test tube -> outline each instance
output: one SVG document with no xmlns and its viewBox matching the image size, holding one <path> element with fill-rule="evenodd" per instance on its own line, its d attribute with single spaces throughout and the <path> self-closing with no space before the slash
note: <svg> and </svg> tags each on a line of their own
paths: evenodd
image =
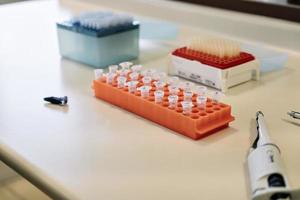
<svg viewBox="0 0 300 200">
<path fill-rule="evenodd" d="M 169 95 L 177 95 L 179 90 L 177 86 L 171 85 L 169 87 L 168 85 Z"/>
<path fill-rule="evenodd" d="M 122 76 L 127 76 L 127 75 L 130 71 L 125 69 L 121 69 L 120 71 L 119 69 L 119 75 Z"/>
<path fill-rule="evenodd" d="M 168 82 L 169 86 L 177 86 L 179 81 L 179 78 L 175 76 L 171 77 L 168 79 Z"/>
<path fill-rule="evenodd" d="M 166 76 L 166 73 L 164 72 L 158 72 L 154 73 L 152 78 L 157 81 L 163 81 Z"/>
<path fill-rule="evenodd" d="M 151 84 L 152 78 L 149 76 L 145 76 L 145 78 L 144 76 L 142 80 L 144 84 L 145 85 L 146 85 L 150 86 Z"/>
<path fill-rule="evenodd" d="M 183 93 L 184 97 L 184 101 L 187 101 L 192 102 L 193 92 L 189 91 L 186 91 Z"/>
<path fill-rule="evenodd" d="M 213 104 L 218 104 L 222 95 L 222 93 L 218 91 L 213 91 L 212 96 L 212 100 Z"/>
<path fill-rule="evenodd" d="M 123 70 L 129 70 L 130 68 L 131 65 L 132 67 L 133 63 L 129 62 L 121 62 L 123 63 L 119 63 L 119 64 Z"/>
<path fill-rule="evenodd" d="M 112 84 L 114 77 L 115 79 L 116 74 L 114 73 L 109 72 L 109 73 L 106 74 L 106 81 L 108 84 Z"/>
<path fill-rule="evenodd" d="M 101 79 L 103 75 L 103 69 L 96 69 L 94 70 L 95 80 Z"/>
<path fill-rule="evenodd" d="M 164 89 L 165 83 L 162 81 L 157 81 L 154 83 L 156 87 L 156 90 L 160 90 L 163 91 Z"/>
<path fill-rule="evenodd" d="M 137 84 L 138 84 L 138 81 L 131 81 L 127 82 L 127 84 L 129 93 L 135 93 Z"/>
<path fill-rule="evenodd" d="M 111 65 L 107 68 L 109 68 L 109 73 L 116 73 L 118 69 L 118 65 Z"/>
<path fill-rule="evenodd" d="M 154 69 L 147 69 L 142 72 L 143 76 L 148 76 L 152 78 L 153 74 L 157 71 Z"/>
<path fill-rule="evenodd" d="M 160 102 L 161 104 L 164 96 L 164 92 L 160 90 L 154 92 L 155 99 L 155 103 L 158 103 L 159 104 Z"/>
<path fill-rule="evenodd" d="M 119 76 L 117 79 L 117 84 L 118 88 L 124 88 L 125 87 L 127 78 L 123 76 Z"/>
<path fill-rule="evenodd" d="M 197 96 L 196 100 L 197 104 L 197 107 L 202 110 L 205 110 L 206 108 L 207 97 L 205 96 Z"/>
<path fill-rule="evenodd" d="M 132 72 L 135 72 L 140 73 L 142 68 L 142 65 L 133 65 L 131 68 Z"/>
<path fill-rule="evenodd" d="M 177 95 L 170 95 L 169 97 L 168 95 L 169 108 L 171 109 L 175 109 L 177 107 L 178 97 Z"/>
<path fill-rule="evenodd" d="M 193 103 L 189 101 L 182 101 L 181 103 L 184 116 L 185 115 L 190 115 L 191 111 L 192 111 Z"/>
<path fill-rule="evenodd" d="M 190 82 L 182 82 L 181 81 L 180 86 L 183 90 L 185 92 L 192 91 L 192 86 L 193 88 L 194 84 Z"/>
<path fill-rule="evenodd" d="M 146 86 L 142 86 L 138 89 L 141 91 L 141 96 L 144 98 L 148 98 L 149 96 L 149 92 L 151 88 L 151 86 L 150 86 L 144 85 Z"/>
<path fill-rule="evenodd" d="M 202 86 L 197 86 L 196 88 L 196 92 L 197 96 L 206 96 L 207 88 L 208 87 Z"/>
<path fill-rule="evenodd" d="M 139 73 L 134 71 L 135 72 L 130 73 L 130 75 L 129 76 L 132 81 L 137 81 L 139 76 Z"/>
</svg>

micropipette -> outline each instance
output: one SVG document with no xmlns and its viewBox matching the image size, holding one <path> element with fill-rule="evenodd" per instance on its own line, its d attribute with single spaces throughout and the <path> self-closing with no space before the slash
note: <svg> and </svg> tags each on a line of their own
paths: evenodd
<svg viewBox="0 0 300 200">
<path fill-rule="evenodd" d="M 259 111 L 256 115 L 257 135 L 256 139 L 253 144 L 250 150 L 247 160 L 250 179 L 251 185 L 251 192 L 252 200 L 300 200 L 300 189 L 294 190 L 290 188 L 287 177 L 284 170 L 280 154 L 280 150 L 278 146 L 271 141 L 268 132 L 267 128 L 265 124 L 263 112 Z"/>
</svg>

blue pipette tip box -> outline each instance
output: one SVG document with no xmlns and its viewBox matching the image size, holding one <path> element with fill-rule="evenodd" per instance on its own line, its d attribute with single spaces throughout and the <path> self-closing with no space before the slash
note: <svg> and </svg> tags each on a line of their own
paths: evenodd
<svg viewBox="0 0 300 200">
<path fill-rule="evenodd" d="M 92 12 L 88 13 L 85 13 L 78 17 L 75 17 L 67 21 L 56 23 L 58 35 L 59 49 L 61 55 L 66 58 L 98 68 L 103 68 L 109 65 L 115 64 L 137 58 L 139 54 L 139 22 L 132 19 L 132 17 L 125 15 L 103 12 Z"/>
</svg>

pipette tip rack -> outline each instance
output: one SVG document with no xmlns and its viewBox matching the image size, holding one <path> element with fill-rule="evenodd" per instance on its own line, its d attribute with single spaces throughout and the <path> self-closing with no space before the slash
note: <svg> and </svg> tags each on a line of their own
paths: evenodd
<svg viewBox="0 0 300 200">
<path fill-rule="evenodd" d="M 210 55 L 197 50 L 189 49 L 187 47 L 183 47 L 175 50 L 170 54 L 169 75 L 175 75 L 200 83 L 210 86 L 222 91 L 222 92 L 226 92 L 229 88 L 251 80 L 259 80 L 260 74 L 260 66 L 258 60 L 252 55 L 248 53 L 244 52 L 240 52 L 238 56 L 230 57 L 225 57 L 221 58 L 214 55 Z"/>
<path fill-rule="evenodd" d="M 248 53 L 244 52 L 240 52 L 239 56 L 236 56 L 231 58 L 227 57 L 221 58 L 217 56 L 204 53 L 200 51 L 189 49 L 186 47 L 182 47 L 173 51 L 172 54 L 173 55 L 177 56 L 191 60 L 195 60 L 207 65 L 221 69 L 226 69 L 232 67 L 237 66 L 255 59 L 254 56 Z"/>
</svg>

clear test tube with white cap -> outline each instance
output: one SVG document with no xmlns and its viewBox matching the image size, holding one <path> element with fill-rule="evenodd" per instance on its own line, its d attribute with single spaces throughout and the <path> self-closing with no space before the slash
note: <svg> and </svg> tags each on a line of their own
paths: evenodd
<svg viewBox="0 0 300 200">
<path fill-rule="evenodd" d="M 154 93 L 155 100 L 155 103 L 159 104 L 162 103 L 164 95 L 164 92 L 160 90 L 156 91 Z"/>
<path fill-rule="evenodd" d="M 137 81 L 139 77 L 139 73 L 134 71 L 135 72 L 130 73 L 129 76 L 132 81 Z"/>
<path fill-rule="evenodd" d="M 212 103 L 214 104 L 218 104 L 219 103 L 221 98 L 223 94 L 221 92 L 217 91 L 213 91 L 212 94 Z"/>
<path fill-rule="evenodd" d="M 144 85 L 151 86 L 151 84 L 152 78 L 150 76 L 146 76 L 142 78 L 142 83 L 143 81 Z"/>
<path fill-rule="evenodd" d="M 169 95 L 177 95 L 179 91 L 178 87 L 174 85 L 170 85 L 169 87 L 168 85 Z"/>
<path fill-rule="evenodd" d="M 149 97 L 149 93 L 151 89 L 151 86 L 145 85 L 140 87 L 139 88 L 139 89 L 141 93 L 141 97 L 146 98 L 147 98 Z"/>
<path fill-rule="evenodd" d="M 207 98 L 206 96 L 197 96 L 196 101 L 198 109 L 205 111 L 206 110 L 206 106 Z"/>
<path fill-rule="evenodd" d="M 103 76 L 103 69 L 96 69 L 94 70 L 95 80 L 98 80 L 102 78 Z"/>
<path fill-rule="evenodd" d="M 152 77 L 154 79 L 152 80 L 160 81 L 164 81 L 165 77 L 166 77 L 166 73 L 164 72 L 157 72 L 155 73 L 154 73 Z"/>
<path fill-rule="evenodd" d="M 168 85 L 171 86 L 176 86 L 177 87 L 178 86 L 179 78 L 175 76 L 171 77 L 169 77 L 168 80 Z"/>
<path fill-rule="evenodd" d="M 193 92 L 189 91 L 184 91 L 183 93 L 184 97 L 184 101 L 187 101 L 192 102 Z"/>
<path fill-rule="evenodd" d="M 131 68 L 131 70 L 132 72 L 141 73 L 142 65 L 133 65 Z"/>
<path fill-rule="evenodd" d="M 165 83 L 162 81 L 158 81 L 154 82 L 154 84 L 156 88 L 156 90 L 160 90 L 163 91 L 164 89 Z"/>
<path fill-rule="evenodd" d="M 181 102 L 182 108 L 183 111 L 181 112 L 185 115 L 190 115 L 192 111 L 193 103 L 190 101 L 183 101 Z"/>
<path fill-rule="evenodd" d="M 112 84 L 114 79 L 116 75 L 117 74 L 113 73 L 110 72 L 106 74 L 106 81 L 108 84 Z"/>
<path fill-rule="evenodd" d="M 148 76 L 152 78 L 153 74 L 157 71 L 154 69 L 144 69 L 146 70 L 142 71 L 142 75 L 145 77 Z"/>
<path fill-rule="evenodd" d="M 113 73 L 116 74 L 118 70 L 118 65 L 111 65 L 107 68 L 109 69 L 109 73 Z"/>
<path fill-rule="evenodd" d="M 192 91 L 192 87 L 194 86 L 194 83 L 188 82 L 182 82 L 178 85 L 180 85 L 180 88 L 182 88 L 184 92 Z"/>
<path fill-rule="evenodd" d="M 178 96 L 176 95 L 169 95 L 168 98 L 169 106 L 167 106 L 171 109 L 176 109 L 178 100 Z"/>
<path fill-rule="evenodd" d="M 120 71 L 118 72 L 120 76 L 126 76 L 127 78 L 127 76 L 130 71 L 125 69 L 120 69 L 122 70 L 118 70 Z"/>
<path fill-rule="evenodd" d="M 127 76 L 129 74 L 130 70 L 130 66 L 131 66 L 134 64 L 130 62 L 123 62 L 118 65 L 121 67 L 121 70 L 119 70 L 119 74 L 122 76 Z"/>
<path fill-rule="evenodd" d="M 120 67 L 124 70 L 129 70 L 130 68 L 131 65 L 132 67 L 133 63 L 129 62 L 121 62 L 123 63 L 119 63 Z"/>
<path fill-rule="evenodd" d="M 207 91 L 207 87 L 203 86 L 197 86 L 195 90 L 195 92 L 197 95 L 198 96 L 206 96 Z"/>
<path fill-rule="evenodd" d="M 120 76 L 118 77 L 117 78 L 117 87 L 120 88 L 124 88 L 126 85 L 126 81 L 128 79 L 124 76 Z"/>
<path fill-rule="evenodd" d="M 127 82 L 127 84 L 129 93 L 135 93 L 138 82 L 139 81 L 131 81 Z"/>
</svg>

